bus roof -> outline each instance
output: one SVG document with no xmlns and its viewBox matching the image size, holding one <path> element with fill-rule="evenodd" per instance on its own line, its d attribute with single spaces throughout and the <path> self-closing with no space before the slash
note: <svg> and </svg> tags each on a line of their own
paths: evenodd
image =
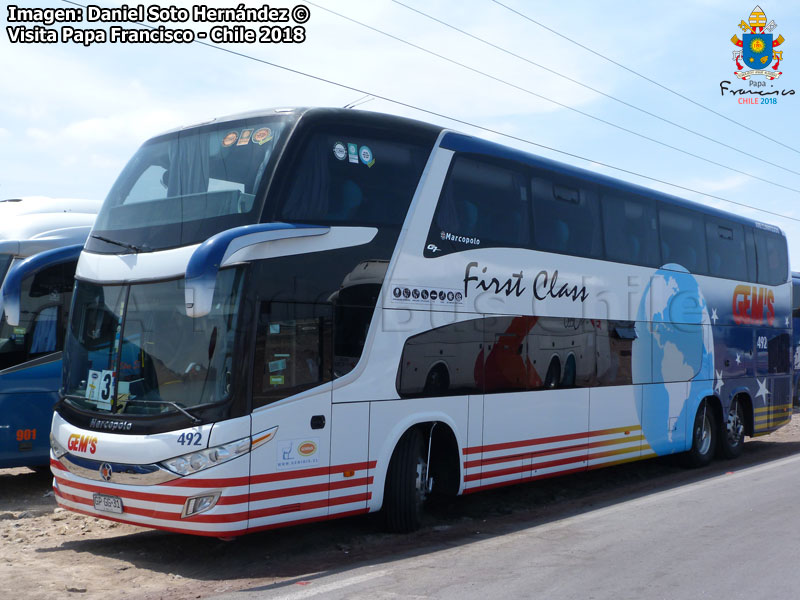
<svg viewBox="0 0 800 600">
<path fill-rule="evenodd" d="M 28 196 L 20 198 L 0 199 L 0 254 L 11 254 L 19 256 L 26 256 L 57 247 L 84 242 L 90 231 L 102 202 L 93 200 L 58 198 L 52 198 L 40 196 Z"/>
<path fill-rule="evenodd" d="M 297 122 L 302 119 L 318 119 L 342 121 L 356 121 L 368 125 L 389 128 L 400 127 L 417 132 L 438 135 L 445 128 L 425 122 L 405 117 L 376 112 L 352 109 L 321 107 L 292 107 L 290 108 L 275 108 L 245 112 L 223 116 L 191 125 L 171 129 L 155 137 L 160 137 L 189 129 L 207 126 L 215 126 L 229 122 L 279 116 L 284 116 L 292 122 Z"/>
</svg>

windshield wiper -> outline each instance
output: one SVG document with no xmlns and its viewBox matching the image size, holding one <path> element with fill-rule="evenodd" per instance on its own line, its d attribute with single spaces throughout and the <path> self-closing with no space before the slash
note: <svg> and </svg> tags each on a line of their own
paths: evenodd
<svg viewBox="0 0 800 600">
<path fill-rule="evenodd" d="M 179 405 L 170 401 L 137 399 L 128 399 L 128 403 L 135 402 L 147 404 L 150 403 L 165 404 L 171 406 L 190 419 L 193 423 L 198 424 L 203 421 L 190 413 Z M 90 400 L 84 396 L 72 394 L 62 394 L 63 399 L 79 400 L 83 401 Z"/>
<path fill-rule="evenodd" d="M 195 416 L 191 414 L 186 410 L 176 403 L 169 401 L 132 398 L 128 400 L 128 403 L 137 402 L 147 404 L 154 403 L 161 404 L 165 404 L 171 406 L 189 418 L 193 423 L 198 424 L 202 422 L 202 420 Z"/>
<path fill-rule="evenodd" d="M 91 237 L 97 239 L 101 241 L 122 247 L 132 250 L 136 253 L 151 251 L 149 247 L 145 245 L 139 246 L 115 240 L 96 234 L 92 234 Z"/>
</svg>

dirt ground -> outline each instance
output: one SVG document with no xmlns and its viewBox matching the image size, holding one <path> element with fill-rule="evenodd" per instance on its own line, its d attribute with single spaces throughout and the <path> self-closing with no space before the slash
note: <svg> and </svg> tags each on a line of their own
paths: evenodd
<svg viewBox="0 0 800 600">
<path fill-rule="evenodd" d="M 277 584 L 302 585 L 320 573 L 345 570 L 366 562 L 385 562 L 398 554 L 423 553 L 536 525 L 616 502 L 761 463 L 800 452 L 800 414 L 795 414 L 791 423 L 770 436 L 747 441 L 744 455 L 736 461 L 716 461 L 702 470 L 685 470 L 672 459 L 656 459 L 459 498 L 431 510 L 423 530 L 410 535 L 382 534 L 379 515 L 372 515 L 245 536 L 231 542 L 148 530 L 70 513 L 57 507 L 50 487 L 51 475 L 25 469 L 0 469 L 0 585 L 23 598 L 103 598 L 184 599 L 201 598 L 239 589 L 261 589 Z"/>
</svg>

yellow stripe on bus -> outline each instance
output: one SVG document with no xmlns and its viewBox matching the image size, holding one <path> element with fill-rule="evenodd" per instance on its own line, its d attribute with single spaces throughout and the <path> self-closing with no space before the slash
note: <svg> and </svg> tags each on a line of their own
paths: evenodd
<svg viewBox="0 0 800 600">
<path fill-rule="evenodd" d="M 776 412 L 782 411 L 787 412 L 792 409 L 792 404 L 785 404 L 781 405 L 773 406 L 771 407 L 769 406 L 755 409 L 754 412 L 755 414 L 759 414 L 771 411 Z"/>
</svg>

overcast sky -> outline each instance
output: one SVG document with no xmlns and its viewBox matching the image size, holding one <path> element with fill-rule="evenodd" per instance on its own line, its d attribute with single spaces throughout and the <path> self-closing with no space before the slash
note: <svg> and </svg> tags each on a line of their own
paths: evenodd
<svg viewBox="0 0 800 600">
<path fill-rule="evenodd" d="M 717 166 L 621 130 L 436 57 L 313 6 L 303 44 L 229 44 L 226 48 L 588 159 L 584 160 L 511 139 L 375 98 L 362 109 L 403 115 L 437 123 L 774 224 L 787 231 L 793 268 L 800 269 L 800 176 L 783 169 L 800 171 L 800 45 L 800 3 L 765 0 L 759 3 L 785 39 L 781 78 L 767 84 L 799 94 L 778 97 L 776 105 L 739 105 L 735 96 L 720 96 L 719 82 L 727 79 L 735 89 L 748 86 L 734 77 L 731 36 L 744 34 L 737 24 L 748 19 L 756 0 L 665 3 L 630 1 L 504 1 L 505 5 L 697 102 L 695 106 L 488 0 L 401 0 L 408 5 L 539 64 L 736 149 L 730 149 L 621 104 L 463 35 L 389 0 L 318 0 L 319 4 L 422 47 L 583 112 L 729 167 Z M 0 198 L 36 195 L 103 199 L 121 168 L 145 139 L 167 129 L 241 111 L 278 106 L 342 106 L 361 97 L 358 93 L 201 45 L 11 44 L 7 38 L 7 2 L 0 17 Z M 756 207 L 752 210 L 650 181 L 591 162 L 596 161 Z M 69 8 L 63 1 L 23 2 L 20 7 Z M 98 0 L 92 4 L 113 8 L 123 3 Z M 191 6 L 180 0 L 167 0 L 160 5 Z M 231 6 L 240 3 L 211 1 L 209 6 Z M 271 6 L 293 7 L 295 3 L 269 2 Z M 210 25 L 189 23 L 198 32 Z M 763 213 L 766 209 L 798 220 Z M 702 108 L 719 112 L 733 123 Z"/>
</svg>

